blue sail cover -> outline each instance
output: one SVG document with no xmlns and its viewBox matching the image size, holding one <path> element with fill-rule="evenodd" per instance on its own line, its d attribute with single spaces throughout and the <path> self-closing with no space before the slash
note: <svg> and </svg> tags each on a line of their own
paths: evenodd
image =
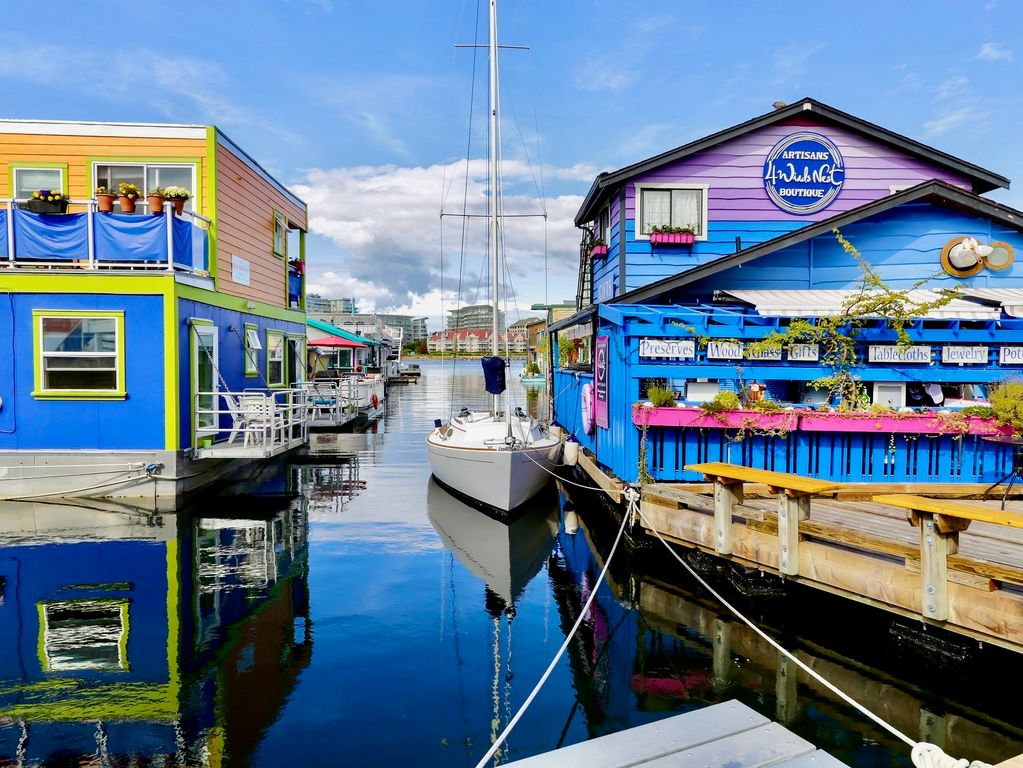
<svg viewBox="0 0 1023 768">
<path fill-rule="evenodd" d="M 506 390 L 506 378 L 505 373 L 506 367 L 506 363 L 504 359 L 498 356 L 483 357 L 482 361 L 486 390 L 489 394 L 500 395 Z"/>
</svg>

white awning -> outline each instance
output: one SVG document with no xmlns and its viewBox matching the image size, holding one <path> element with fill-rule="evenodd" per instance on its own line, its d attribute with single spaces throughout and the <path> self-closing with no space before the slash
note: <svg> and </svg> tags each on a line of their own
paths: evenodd
<svg viewBox="0 0 1023 768">
<path fill-rule="evenodd" d="M 1011 317 L 1023 317 L 1023 288 L 965 288 L 964 293 L 965 297 L 996 303 Z"/>
<path fill-rule="evenodd" d="M 720 293 L 754 306 L 758 314 L 767 317 L 818 317 L 839 315 L 845 312 L 847 302 L 861 292 L 857 290 L 725 290 Z M 997 319 L 1002 315 L 999 308 L 963 299 L 954 299 L 946 305 L 927 313 L 926 317 L 932 319 L 959 319 L 980 320 Z M 910 299 L 918 304 L 935 300 L 940 295 L 936 292 L 927 290 L 914 290 L 909 292 Z M 1023 298 L 1021 298 L 1021 311 L 1023 311 Z"/>
</svg>

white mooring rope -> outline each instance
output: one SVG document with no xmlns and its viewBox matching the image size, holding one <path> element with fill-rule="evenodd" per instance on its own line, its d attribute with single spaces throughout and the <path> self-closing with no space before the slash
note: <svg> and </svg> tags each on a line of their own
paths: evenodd
<svg viewBox="0 0 1023 768">
<path fill-rule="evenodd" d="M 637 507 L 639 516 L 670 553 L 697 582 L 710 593 L 727 609 L 779 652 L 837 696 L 912 748 L 911 757 L 915 768 L 994 768 L 987 763 L 948 756 L 939 746 L 925 742 L 917 742 L 878 716 L 842 691 L 800 660 L 754 624 L 715 590 L 687 563 L 678 554 L 644 515 L 641 508 Z"/>
<path fill-rule="evenodd" d="M 582 607 L 578 617 L 556 654 L 537 683 L 518 710 L 481 760 L 476 764 L 476 768 L 483 768 L 499 749 L 547 680 L 574 637 L 575 633 L 581 625 L 604 579 L 628 521 L 638 509 L 637 502 L 639 495 L 635 490 L 628 489 L 629 513 L 623 515 L 622 523 L 602 569 L 585 603 Z"/>
</svg>

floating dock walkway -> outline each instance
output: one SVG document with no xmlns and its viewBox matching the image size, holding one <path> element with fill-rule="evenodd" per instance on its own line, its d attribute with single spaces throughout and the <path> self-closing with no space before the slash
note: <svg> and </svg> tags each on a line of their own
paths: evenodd
<svg viewBox="0 0 1023 768">
<path fill-rule="evenodd" d="M 670 766 L 750 768 L 769 766 L 777 768 L 848 768 L 845 764 L 790 731 L 735 700 L 725 702 L 559 749 L 554 751 L 508 764 L 517 768 L 617 768 L 648 766 L 652 768 L 666 768 Z"/>
</svg>

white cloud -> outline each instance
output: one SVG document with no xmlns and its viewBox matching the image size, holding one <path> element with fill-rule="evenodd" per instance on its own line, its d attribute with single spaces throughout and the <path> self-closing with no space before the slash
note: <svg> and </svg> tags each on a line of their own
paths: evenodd
<svg viewBox="0 0 1023 768">
<path fill-rule="evenodd" d="M 469 214 L 487 214 L 486 160 L 468 162 L 469 180 L 465 181 L 466 161 L 422 167 L 391 165 L 311 170 L 292 189 L 309 204 L 311 234 L 326 243 L 329 254 L 320 255 L 315 247 L 310 247 L 310 289 L 325 296 L 355 296 L 362 307 L 441 317 L 441 256 L 443 252 L 446 309 L 456 306 L 455 294 L 459 277 L 463 219 L 452 216 L 440 217 L 443 197 L 445 214 L 460 213 L 463 194 Z M 527 214 L 531 217 L 505 219 L 504 233 L 505 253 L 518 306 L 528 315 L 529 304 L 574 298 L 580 233 L 571 223 L 583 197 L 580 193 L 548 197 L 546 233 L 540 202 L 533 186 L 533 170 L 523 161 L 508 160 L 502 165 L 506 191 L 502 199 L 505 214 Z M 486 218 L 465 219 L 466 253 L 462 263 L 462 303 L 489 300 L 489 295 L 477 290 L 487 269 L 485 256 Z M 580 165 L 566 168 L 545 169 L 546 177 L 575 181 L 584 189 L 595 175 L 589 166 Z M 547 245 L 546 271 L 544 256 L 545 241 Z"/>
<path fill-rule="evenodd" d="M 970 107 L 964 107 L 946 113 L 939 117 L 924 123 L 924 136 L 929 138 L 943 134 L 965 125 L 983 126 L 990 114 Z"/>
<path fill-rule="evenodd" d="M 1007 49 L 1001 43 L 987 42 L 982 43 L 978 52 L 976 58 L 983 60 L 994 61 L 1000 60 L 1005 61 L 1013 61 L 1013 53 Z"/>
<path fill-rule="evenodd" d="M 609 59 L 602 57 L 587 57 L 577 64 L 573 72 L 573 81 L 577 88 L 585 92 L 620 91 L 631 85 L 636 79 L 636 72 L 626 68 L 619 58 Z"/>
<path fill-rule="evenodd" d="M 939 84 L 937 92 L 937 100 L 945 100 L 950 98 L 962 96 L 966 92 L 969 81 L 966 77 L 960 75 L 956 75 Z"/>
</svg>

